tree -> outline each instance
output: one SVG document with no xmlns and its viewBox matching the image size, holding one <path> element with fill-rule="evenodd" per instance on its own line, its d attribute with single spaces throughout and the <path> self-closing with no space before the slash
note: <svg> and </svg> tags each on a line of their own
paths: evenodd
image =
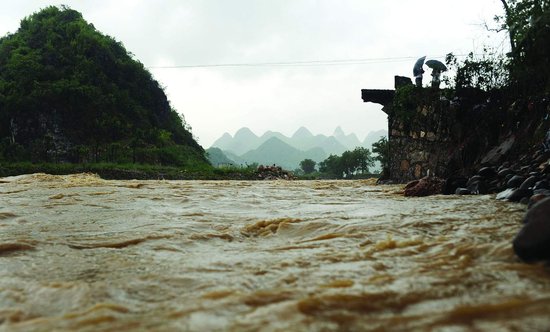
<svg viewBox="0 0 550 332">
<path fill-rule="evenodd" d="M 179 151 L 207 163 L 203 150 L 193 137 L 182 115 L 172 108 L 163 89 L 147 69 L 126 50 L 121 42 L 96 30 L 94 26 L 85 21 L 80 13 L 65 6 L 59 7 L 50 6 L 23 19 L 17 32 L 0 38 L 0 141 L 8 140 L 24 149 L 37 161 L 48 161 L 53 153 L 56 161 L 59 153 L 64 160 L 91 158 L 80 154 L 87 150 L 98 161 L 118 159 L 124 161 L 139 159 L 140 150 L 150 149 L 149 160 L 160 161 L 161 150 Z M 0 160 L 9 149 L 0 147 Z M 187 160 L 184 155 L 171 160 Z M 138 132 L 144 134 L 139 137 L 134 137 Z M 140 148 L 134 143 L 141 141 Z"/>
<path fill-rule="evenodd" d="M 311 159 L 305 159 L 300 162 L 300 167 L 304 172 L 305 174 L 309 174 L 315 171 L 316 162 Z"/>
<path fill-rule="evenodd" d="M 452 53 L 446 54 L 446 63 L 449 68 L 455 67 L 456 75 L 454 81 L 448 76 L 445 81 L 449 86 L 454 87 L 457 91 L 461 91 L 472 88 L 489 91 L 505 87 L 509 82 L 509 59 L 502 55 L 491 50 L 486 47 L 481 55 L 474 55 L 471 51 L 463 61 L 459 63 L 456 57 Z"/>
<path fill-rule="evenodd" d="M 502 23 L 502 28 L 508 30 L 509 34 L 510 44 L 512 53 L 517 53 L 528 37 L 529 31 L 533 29 L 548 13 L 550 6 L 550 1 L 546 0 L 501 0 L 505 14 L 504 17 L 500 16 L 496 16 L 495 19 L 498 23 Z"/>
<path fill-rule="evenodd" d="M 496 22 L 502 24 L 501 29 L 508 29 L 511 47 L 510 58 L 510 73 L 511 83 L 516 86 L 514 90 L 521 94 L 526 93 L 532 94 L 550 90 L 550 35 L 549 31 L 550 23 L 550 1 L 546 0 L 501 0 L 505 12 L 504 16 L 495 17 Z"/>
<path fill-rule="evenodd" d="M 368 172 L 370 167 L 374 166 L 374 160 L 369 149 L 358 147 L 351 151 L 345 151 L 341 156 L 331 155 L 319 164 L 319 171 L 328 174 L 337 178 L 341 178 L 344 176 L 349 177 L 361 170 L 363 174 Z"/>
<path fill-rule="evenodd" d="M 369 149 L 361 147 L 356 147 L 352 152 L 353 155 L 357 166 L 356 169 L 361 171 L 361 173 L 365 174 L 369 172 L 369 167 L 373 167 L 374 165 L 374 159 L 371 154 L 371 152 Z"/>
<path fill-rule="evenodd" d="M 381 137 L 378 141 L 373 143 L 372 146 L 372 152 L 376 154 L 377 155 L 373 158 L 376 160 L 380 162 L 383 169 L 389 167 L 390 159 L 390 146 L 389 142 L 386 137 Z"/>
<path fill-rule="evenodd" d="M 359 170 L 363 173 L 368 173 L 368 168 L 374 166 L 374 162 L 370 152 L 368 149 L 362 147 L 358 147 L 351 151 L 346 151 L 342 154 L 340 162 L 343 169 L 344 174 L 348 177 L 354 174 Z"/>
<path fill-rule="evenodd" d="M 344 172 L 341 161 L 341 157 L 335 155 L 331 155 L 323 161 L 319 163 L 319 171 L 322 173 L 328 174 L 332 176 L 337 178 L 341 178 Z"/>
</svg>

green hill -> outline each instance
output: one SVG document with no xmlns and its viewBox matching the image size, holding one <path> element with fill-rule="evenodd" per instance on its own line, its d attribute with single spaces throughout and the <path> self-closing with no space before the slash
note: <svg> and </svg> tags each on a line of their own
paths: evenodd
<svg viewBox="0 0 550 332">
<path fill-rule="evenodd" d="M 293 170 L 299 167 L 300 160 L 311 159 L 318 162 L 324 160 L 326 157 L 326 153 L 320 148 L 315 148 L 305 151 L 298 150 L 276 137 L 272 137 L 265 142 L 256 149 L 248 152 L 241 156 L 245 160 L 250 163 L 256 162 L 260 164 L 267 165 L 275 164 L 289 170 Z"/>
<path fill-rule="evenodd" d="M 228 158 L 221 149 L 214 147 L 210 148 L 206 150 L 208 161 L 214 166 L 219 166 L 236 165 L 234 161 Z"/>
<path fill-rule="evenodd" d="M 92 24 L 87 23 L 79 12 L 65 7 L 48 7 L 22 20 L 19 30 L 0 39 L 0 161 L 67 162 L 132 162 L 167 165 L 186 166 L 207 163 L 203 148 L 195 141 L 184 120 L 171 106 L 163 90 L 158 83 L 139 61 L 135 60 L 120 42 L 97 31 Z"/>
</svg>

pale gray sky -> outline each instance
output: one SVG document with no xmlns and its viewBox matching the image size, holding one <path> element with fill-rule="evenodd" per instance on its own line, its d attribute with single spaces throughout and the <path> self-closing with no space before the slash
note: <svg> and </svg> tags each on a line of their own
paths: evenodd
<svg viewBox="0 0 550 332">
<path fill-rule="evenodd" d="M 21 0 L 0 2 L 0 35 L 16 31 L 22 18 L 47 6 L 65 4 L 78 11 L 100 31 L 117 39 L 146 66 L 150 67 L 154 76 L 165 88 L 173 107 L 185 116 L 200 144 L 207 148 L 226 131 L 232 134 L 244 125 L 260 136 L 267 130 L 279 131 L 289 136 L 301 126 L 306 126 L 315 134 L 331 134 L 338 125 L 347 133 L 354 132 L 362 139 L 370 131 L 386 128 L 386 118 L 379 105 L 363 103 L 359 95 L 362 88 L 393 88 L 393 75 L 412 76 L 412 66 L 418 56 L 441 59 L 446 53 L 465 54 L 471 51 L 480 52 L 485 44 L 503 48 L 507 47 L 506 35 L 489 33 L 482 25 L 485 21 L 491 25 L 493 16 L 503 14 L 499 0 L 215 0 L 70 0 L 60 1 Z M 163 66 L 174 66 L 342 60 L 347 59 L 372 59 L 358 64 L 330 64 L 316 65 L 171 68 L 153 68 Z"/>
</svg>

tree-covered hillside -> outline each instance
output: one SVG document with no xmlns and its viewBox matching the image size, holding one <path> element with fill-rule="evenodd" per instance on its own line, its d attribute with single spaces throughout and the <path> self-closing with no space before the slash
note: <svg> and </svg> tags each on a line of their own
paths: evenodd
<svg viewBox="0 0 550 332">
<path fill-rule="evenodd" d="M 183 118 L 171 106 L 162 88 L 141 63 L 133 58 L 120 42 L 97 31 L 92 24 L 87 23 L 79 12 L 65 7 L 48 7 L 22 20 L 20 28 L 15 32 L 0 39 L 0 160 L 9 161 L 134 162 L 180 166 L 206 162 L 203 149 L 194 139 Z"/>
</svg>

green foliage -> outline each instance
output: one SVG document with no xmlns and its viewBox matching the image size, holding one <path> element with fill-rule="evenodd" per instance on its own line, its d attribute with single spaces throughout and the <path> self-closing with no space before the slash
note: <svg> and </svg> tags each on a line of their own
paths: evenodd
<svg viewBox="0 0 550 332">
<path fill-rule="evenodd" d="M 210 148 L 206 150 L 206 155 L 209 161 L 213 166 L 217 167 L 221 166 L 225 167 L 236 164 L 235 163 L 235 162 L 227 157 L 221 149 L 214 147 Z"/>
<path fill-rule="evenodd" d="M 309 174 L 315 171 L 316 162 L 311 159 L 305 159 L 300 162 L 300 167 L 302 171 L 306 174 Z"/>
<path fill-rule="evenodd" d="M 340 178 L 343 176 L 343 168 L 341 164 L 341 158 L 338 156 L 332 154 L 327 158 L 319 163 L 319 172 L 326 174 L 327 174 L 333 177 Z"/>
<path fill-rule="evenodd" d="M 386 137 L 381 137 L 378 141 L 372 144 L 372 152 L 376 154 L 377 155 L 373 159 L 379 161 L 383 169 L 389 167 L 390 159 L 390 144 Z"/>
<path fill-rule="evenodd" d="M 393 101 L 392 109 L 396 117 L 401 121 L 405 123 L 409 123 L 414 116 L 415 113 L 418 106 L 422 104 L 423 89 L 414 85 L 405 85 L 396 89 L 395 94 Z"/>
<path fill-rule="evenodd" d="M 508 82 L 508 59 L 503 56 L 491 51 L 486 48 L 481 56 L 477 57 L 471 52 L 464 61 L 459 63 L 456 57 L 451 53 L 447 54 L 446 59 L 446 63 L 449 69 L 457 71 L 454 80 L 448 76 L 445 81 L 447 85 L 455 88 L 457 92 L 466 89 L 474 88 L 486 91 L 503 88 Z"/>
<path fill-rule="evenodd" d="M 256 162 L 252 162 L 254 163 L 248 164 L 247 163 L 245 168 L 250 170 L 254 170 L 254 171 L 258 169 L 259 165 L 260 164 Z"/>
<path fill-rule="evenodd" d="M 509 30 L 511 47 L 510 58 L 510 77 L 515 91 L 520 94 L 526 93 L 533 94 L 550 91 L 550 0 L 501 0 L 505 9 L 505 15 L 495 17 L 496 22 L 501 24 L 501 28 Z"/>
<path fill-rule="evenodd" d="M 550 91 L 550 0 L 501 0 L 505 10 L 505 16 L 495 16 L 495 21 L 500 25 L 497 30 L 505 29 L 509 31 L 511 52 L 507 56 L 501 55 L 489 49 L 484 49 L 482 55 L 476 56 L 471 52 L 465 60 L 459 63 L 452 54 L 448 54 L 446 61 L 449 68 L 456 70 L 456 76 L 454 80 L 448 78 L 447 85 L 454 87 L 459 94 L 461 90 L 472 88 L 488 91 L 508 87 L 514 98 L 519 95 L 544 93 Z"/>
<path fill-rule="evenodd" d="M 495 16 L 495 21 L 502 26 L 499 28 L 508 30 L 510 35 L 511 52 L 520 52 L 524 44 L 528 43 L 531 36 L 530 35 L 533 29 L 537 29 L 536 24 L 544 20 L 544 16 L 548 14 L 547 12 L 550 6 L 550 1 L 546 0 L 501 0 L 505 10 L 505 15 L 503 16 L 499 15 Z"/>
<path fill-rule="evenodd" d="M 323 161 L 319 163 L 319 172 L 326 174 L 332 177 L 339 178 L 345 177 L 348 178 L 360 171 L 363 175 L 369 172 L 369 167 L 374 166 L 374 160 L 369 149 L 358 147 L 351 151 L 345 151 L 341 156 L 331 155 Z"/>
<path fill-rule="evenodd" d="M 185 167 L 163 166 L 146 164 L 96 163 L 81 163 L 77 164 L 69 163 L 29 163 L 31 162 L 4 163 L 0 162 L 0 177 L 34 173 L 45 173 L 59 175 L 87 172 L 98 174 L 101 178 L 108 179 L 142 179 L 167 180 L 171 179 L 176 180 L 190 180 L 201 179 L 208 180 L 221 179 L 258 180 L 257 176 L 256 169 L 252 170 L 245 168 L 230 167 L 226 168 L 213 168 L 205 164 L 195 165 L 191 167 Z"/>
<path fill-rule="evenodd" d="M 0 141 L 0 160 L 25 160 L 41 162 L 75 161 L 73 162 L 127 160 L 139 162 L 139 152 L 146 159 L 161 164 L 173 163 L 177 165 L 189 162 L 189 158 L 198 158 L 201 162 L 206 163 L 203 150 L 194 139 L 183 117 L 172 109 L 162 88 L 141 63 L 132 58 L 121 43 L 97 31 L 92 24 L 87 23 L 79 12 L 63 7 L 59 8 L 51 6 L 23 19 L 17 32 L 0 38 Z M 179 157 L 178 153 L 187 153 Z"/>
</svg>

